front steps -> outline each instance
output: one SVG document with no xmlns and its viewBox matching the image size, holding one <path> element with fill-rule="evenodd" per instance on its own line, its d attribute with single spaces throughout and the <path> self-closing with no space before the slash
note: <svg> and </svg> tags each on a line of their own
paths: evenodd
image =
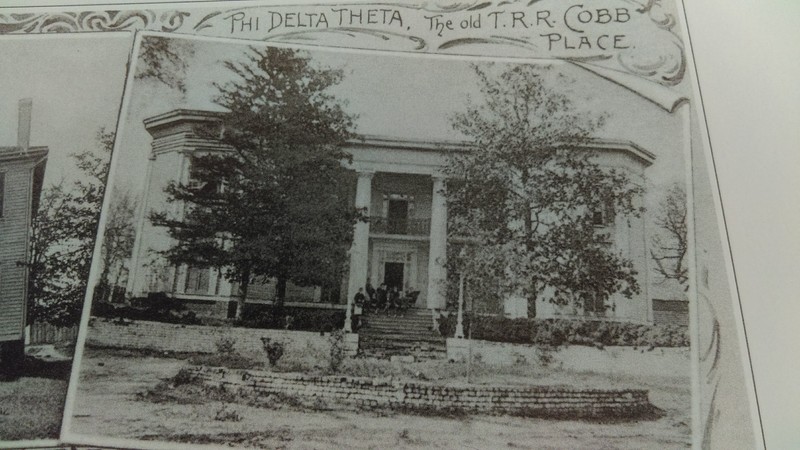
<svg viewBox="0 0 800 450">
<path fill-rule="evenodd" d="M 431 310 L 412 308 L 402 313 L 391 312 L 365 313 L 362 317 L 362 325 L 359 331 L 359 355 L 366 357 L 372 357 L 385 359 L 395 356 L 413 356 L 415 360 L 438 359 L 446 359 L 446 341 L 434 327 Z"/>
</svg>

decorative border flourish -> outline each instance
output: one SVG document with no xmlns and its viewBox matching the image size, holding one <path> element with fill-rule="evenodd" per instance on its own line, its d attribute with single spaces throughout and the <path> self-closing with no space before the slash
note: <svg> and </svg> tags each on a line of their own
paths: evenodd
<svg viewBox="0 0 800 450">
<path fill-rule="evenodd" d="M 150 29 L 171 32 L 176 31 L 184 25 L 185 19 L 192 13 L 184 11 L 168 11 L 157 13 L 152 10 L 129 10 L 121 11 L 110 10 L 106 11 L 93 11 L 46 13 L 0 14 L 0 34 L 21 33 L 61 33 L 91 31 L 129 31 L 141 29 Z"/>
<path fill-rule="evenodd" d="M 262 6 L 249 5 L 226 9 L 213 9 L 199 3 L 196 10 L 160 10 L 154 9 L 24 13 L 0 14 L 0 34 L 19 34 L 146 30 L 209 35 L 221 33 L 220 24 L 232 14 L 256 10 Z M 262 40 L 289 43 L 323 42 L 332 37 L 373 37 L 367 46 L 373 49 L 418 52 L 452 52 L 456 47 L 461 54 L 473 52 L 476 47 L 489 45 L 528 52 L 533 57 L 554 57 L 535 42 L 536 36 L 503 36 L 495 34 L 468 36 L 461 35 L 435 40 L 410 32 L 383 30 L 360 26 L 334 26 L 326 28 L 284 31 L 262 36 Z M 666 86 L 676 86 L 683 81 L 686 69 L 686 57 L 685 46 L 675 29 L 677 22 L 675 13 L 658 0 L 621 0 L 632 5 L 631 12 L 648 17 L 661 33 L 656 38 L 660 43 L 669 38 L 669 45 L 635 46 L 621 51 L 613 58 L 607 54 L 585 55 L 577 59 L 597 62 L 609 68 L 619 68 L 630 73 Z M 539 4 L 542 0 L 426 0 L 415 3 L 386 2 L 370 4 L 358 3 L 314 4 L 302 5 L 303 8 L 336 7 L 389 7 L 443 14 L 458 12 L 481 12 L 491 8 L 505 8 L 512 5 L 526 9 Z M 272 9 L 289 7 L 291 4 L 267 5 Z"/>
</svg>

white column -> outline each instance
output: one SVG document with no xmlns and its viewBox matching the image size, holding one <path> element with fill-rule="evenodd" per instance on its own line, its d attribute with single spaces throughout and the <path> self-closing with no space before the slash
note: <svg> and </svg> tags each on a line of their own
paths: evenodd
<svg viewBox="0 0 800 450">
<path fill-rule="evenodd" d="M 350 251 L 349 277 L 347 295 L 347 310 L 344 330 L 348 332 L 352 331 L 351 317 L 354 297 L 360 288 L 364 288 L 367 282 L 369 238 L 369 223 L 358 221 L 354 228 L 353 242 Z M 359 172 L 356 191 L 355 208 L 366 208 L 366 213 L 368 217 L 371 201 L 371 196 L 373 172 Z"/>
<path fill-rule="evenodd" d="M 463 316 L 464 289 L 464 276 L 463 271 L 459 277 L 458 307 L 457 325 L 454 338 L 464 339 Z"/>
<path fill-rule="evenodd" d="M 152 173 L 156 158 L 154 154 L 151 153 L 148 159 L 144 185 L 145 187 L 142 200 L 137 209 L 137 213 L 135 234 L 133 250 L 131 258 L 126 291 L 126 297 L 134 297 L 144 295 L 149 287 L 145 285 L 146 271 L 145 267 L 139 267 L 142 263 L 141 258 L 144 228 L 147 223 L 147 217 L 150 206 L 149 203 L 150 193 L 153 188 L 151 185 L 152 181 Z"/>
<path fill-rule="evenodd" d="M 182 264 L 175 268 L 176 271 L 175 276 L 176 278 L 174 282 L 175 284 L 175 288 L 173 294 L 178 293 L 180 294 L 185 293 L 187 276 L 188 268 L 186 264 Z"/>
<path fill-rule="evenodd" d="M 431 211 L 430 238 L 428 269 L 427 302 L 427 307 L 431 309 L 443 309 L 446 304 L 445 296 L 447 275 L 446 271 L 447 211 L 447 206 L 445 192 L 445 178 L 434 176 Z"/>
</svg>

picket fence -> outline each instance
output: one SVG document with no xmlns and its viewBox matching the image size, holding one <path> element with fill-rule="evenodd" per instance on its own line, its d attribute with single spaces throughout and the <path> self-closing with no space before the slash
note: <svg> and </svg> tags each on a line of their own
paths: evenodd
<svg viewBox="0 0 800 450">
<path fill-rule="evenodd" d="M 30 345 L 50 344 L 69 343 L 74 343 L 77 338 L 78 332 L 78 326 L 66 327 L 60 327 L 52 325 L 48 323 L 35 323 L 29 327 L 27 335 L 26 343 Z"/>
</svg>

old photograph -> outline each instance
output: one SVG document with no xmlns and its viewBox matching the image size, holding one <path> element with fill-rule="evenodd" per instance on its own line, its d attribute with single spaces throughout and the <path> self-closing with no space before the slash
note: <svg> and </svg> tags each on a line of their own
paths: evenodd
<svg viewBox="0 0 800 450">
<path fill-rule="evenodd" d="M 42 36 L 0 37 L 0 166 L 0 351 L 0 446 L 46 439 L 58 439 L 72 359 L 87 283 L 115 127 L 121 100 L 131 36 L 123 33 L 55 38 Z"/>
<path fill-rule="evenodd" d="M 91 309 L 65 437 L 73 442 L 143 448 L 172 444 L 280 448 L 501 448 L 607 448 L 689 448 L 692 442 L 692 401 L 688 289 L 692 240 L 688 238 L 687 145 L 694 138 L 679 95 L 670 101 L 581 63 L 556 59 L 521 60 L 376 52 L 139 33 L 135 46 L 109 180 L 110 196 L 103 220 Z"/>
</svg>

